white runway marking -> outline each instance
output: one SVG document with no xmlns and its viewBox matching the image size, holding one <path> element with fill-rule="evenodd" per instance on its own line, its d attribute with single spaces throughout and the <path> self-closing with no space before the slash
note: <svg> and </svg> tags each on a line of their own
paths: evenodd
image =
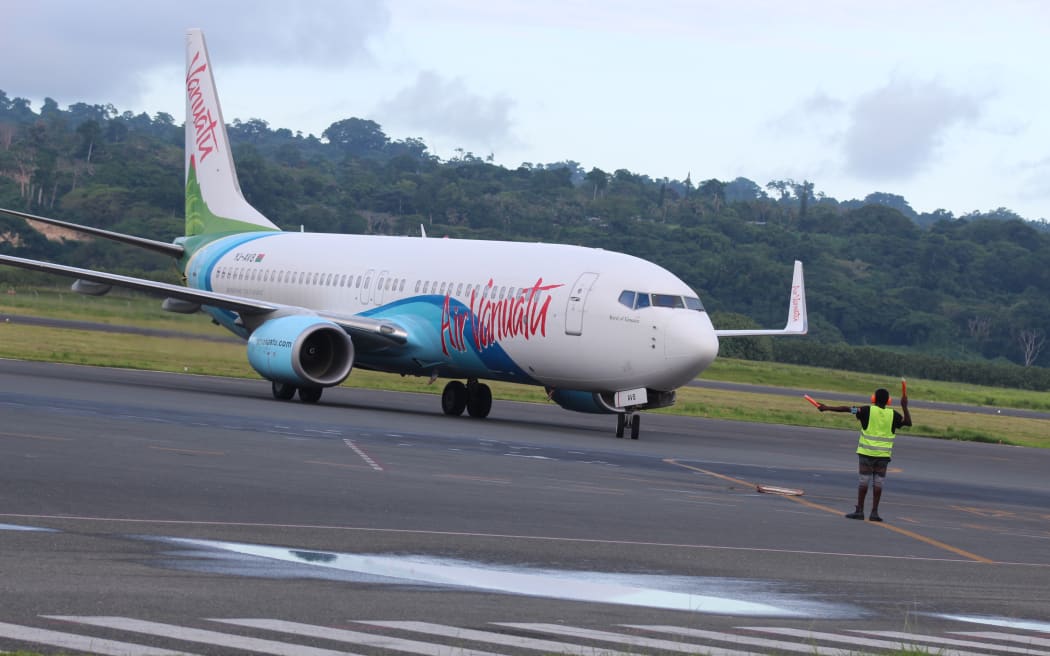
<svg viewBox="0 0 1050 656">
<path fill-rule="evenodd" d="M 603 649 L 599 651 L 590 646 L 547 640 L 530 638 L 494 632 L 474 630 L 445 625 L 424 622 L 406 621 L 373 621 L 361 623 L 449 638 L 477 642 L 483 642 L 500 645 L 560 654 L 567 654 L 579 656 L 594 656 L 596 651 L 604 656 L 632 656 L 635 652 L 622 652 Z"/>
<path fill-rule="evenodd" d="M 789 628 L 773 627 L 737 627 L 746 630 L 764 632 L 801 638 L 815 641 L 820 640 L 890 650 L 897 650 L 906 649 L 912 645 L 904 643 L 905 642 L 862 638 L 830 633 Z M 972 652 L 945 650 L 939 650 L 935 653 L 939 656 L 979 656 Z"/>
<path fill-rule="evenodd" d="M 372 633 L 366 633 L 280 620 L 256 619 L 213 619 L 213 621 L 248 627 L 257 628 L 373 647 L 429 656 L 442 656 L 449 654 L 449 648 L 442 645 L 403 639 Z M 454 653 L 458 656 L 501 656 L 490 652 L 465 649 L 456 649 Z"/>
<path fill-rule="evenodd" d="M 952 632 L 958 635 L 994 640 L 1001 640 L 1011 642 L 1015 642 L 1033 646 L 1050 647 L 1050 639 L 1040 638 L 1031 636 L 1011 634 L 1000 632 Z"/>
<path fill-rule="evenodd" d="M 1029 634 L 993 632 L 946 632 L 976 639 L 981 642 L 891 631 L 847 629 L 839 634 L 784 627 L 734 627 L 733 632 L 708 631 L 690 626 L 621 624 L 617 626 L 640 631 L 677 635 L 691 642 L 651 638 L 639 633 L 622 633 L 553 623 L 489 623 L 494 627 L 580 639 L 566 642 L 496 630 L 489 631 L 418 621 L 374 621 L 348 620 L 353 623 L 387 630 L 381 633 L 357 631 L 276 619 L 214 619 L 206 620 L 240 627 L 241 633 L 254 629 L 364 646 L 377 653 L 400 652 L 425 656 L 500 656 L 491 652 L 467 649 L 465 643 L 491 644 L 508 648 L 574 656 L 630 656 L 640 649 L 712 656 L 746 656 L 754 652 L 737 651 L 731 647 L 757 648 L 760 654 L 798 653 L 819 656 L 853 656 L 860 649 L 929 651 L 940 656 L 992 655 L 1000 652 L 1041 656 L 1050 653 L 1032 649 L 1033 645 L 1050 646 L 1050 640 L 1037 630 Z M 208 653 L 236 650 L 280 656 L 355 656 L 354 653 L 123 617 L 70 616 L 40 616 L 49 619 L 211 646 Z M 0 623 L 0 641 L 43 644 L 65 650 L 114 656 L 193 656 L 187 652 L 26 626 Z M 765 639 L 749 632 L 771 633 L 797 640 Z M 421 634 L 431 640 L 400 638 L 396 632 Z M 977 652 L 948 650 L 948 646 L 977 647 Z M 608 648 L 584 643 L 610 643 Z M 845 643 L 849 648 L 836 647 L 833 643 Z M 868 638 L 852 634 L 869 634 Z"/>
<path fill-rule="evenodd" d="M 898 639 L 906 641 L 909 645 L 923 643 L 931 643 L 937 646 L 950 646 L 976 648 L 988 648 L 988 643 L 969 640 L 959 640 L 937 636 L 921 635 L 892 631 L 853 631 L 853 632 Z M 1006 646 L 995 646 L 996 651 L 1025 654 L 1029 656 L 1050 656 L 1050 652 L 1033 650 L 1022 647 Z M 1025 644 L 1034 644 L 1031 638 L 1025 637 Z M 981 637 L 976 634 L 961 634 L 976 637 Z M 1050 641 L 1046 642 L 1050 645 Z"/>
<path fill-rule="evenodd" d="M 753 647 L 760 647 L 774 649 L 778 652 L 792 652 L 808 654 L 815 656 L 852 656 L 857 653 L 853 649 L 820 648 L 809 642 L 788 642 L 755 637 L 689 628 L 659 625 L 622 625 L 627 627 L 656 632 L 668 633 L 707 640 L 726 642 Z"/>
<path fill-rule="evenodd" d="M 384 469 L 366 453 L 361 449 L 350 439 L 343 439 L 344 443 L 350 448 L 375 471 L 384 471 Z"/>
<path fill-rule="evenodd" d="M 0 637 L 26 642 L 48 645 L 65 649 L 116 656 L 193 656 L 185 651 L 172 651 L 124 642 L 101 639 L 93 637 L 4 623 L 0 623 Z"/>
<path fill-rule="evenodd" d="M 349 653 L 286 643 L 173 625 L 119 617 L 49 616 L 50 618 L 90 625 L 140 633 L 179 640 L 209 644 L 277 656 L 356 656 Z"/>
<path fill-rule="evenodd" d="M 701 654 L 705 656 L 757 656 L 752 652 L 746 652 L 668 640 L 648 638 L 644 637 L 554 624 L 534 623 L 495 623 L 500 626 L 575 637 L 628 645 L 632 647 L 643 647 L 675 652 L 694 654 Z"/>
</svg>

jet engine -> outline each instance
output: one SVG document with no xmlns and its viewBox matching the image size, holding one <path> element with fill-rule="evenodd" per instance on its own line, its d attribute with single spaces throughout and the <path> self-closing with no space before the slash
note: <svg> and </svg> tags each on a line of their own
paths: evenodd
<svg viewBox="0 0 1050 656">
<path fill-rule="evenodd" d="M 604 398 L 602 393 L 576 390 L 569 390 L 557 389 L 549 396 L 553 401 L 565 409 L 578 412 L 607 414 L 621 412 L 613 404 Z"/>
<path fill-rule="evenodd" d="M 624 412 L 625 408 L 615 406 L 615 393 L 557 389 L 552 392 L 548 391 L 551 399 L 564 409 L 580 412 L 607 414 Z M 641 405 L 631 406 L 631 410 L 640 410 L 653 409 L 671 406 L 676 402 L 676 391 L 662 391 L 647 389 L 647 402 Z"/>
<path fill-rule="evenodd" d="M 343 329 L 335 323 L 310 315 L 289 315 L 268 320 L 253 331 L 248 340 L 247 352 L 249 363 L 261 375 L 268 380 L 300 387 L 327 387 L 340 384 L 350 373 L 354 359 L 353 343 Z"/>
</svg>

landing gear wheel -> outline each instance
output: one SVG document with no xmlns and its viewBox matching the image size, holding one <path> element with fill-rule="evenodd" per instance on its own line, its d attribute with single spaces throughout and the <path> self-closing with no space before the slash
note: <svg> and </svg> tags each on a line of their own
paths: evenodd
<svg viewBox="0 0 1050 656">
<path fill-rule="evenodd" d="M 314 404 L 318 403 L 322 395 L 323 389 L 322 387 L 302 387 L 298 389 L 299 400 L 303 403 L 310 404 Z"/>
<path fill-rule="evenodd" d="M 623 438 L 626 425 L 626 415 L 620 412 L 617 416 L 616 438 Z"/>
<path fill-rule="evenodd" d="M 450 381 L 445 387 L 442 394 L 441 403 L 444 414 L 452 416 L 458 416 L 462 414 L 468 403 L 468 395 L 466 386 L 461 381 Z"/>
<path fill-rule="evenodd" d="M 640 415 L 634 415 L 631 420 L 631 440 L 639 440 L 640 424 Z"/>
<path fill-rule="evenodd" d="M 466 390 L 467 394 L 466 408 L 469 415 L 476 418 L 484 418 L 488 416 L 491 410 L 492 402 L 492 396 L 491 389 L 486 385 L 475 381 L 468 383 Z"/>
<path fill-rule="evenodd" d="M 282 400 L 291 400 L 295 395 L 298 390 L 296 386 L 288 384 L 272 381 L 272 392 L 275 399 Z"/>
</svg>

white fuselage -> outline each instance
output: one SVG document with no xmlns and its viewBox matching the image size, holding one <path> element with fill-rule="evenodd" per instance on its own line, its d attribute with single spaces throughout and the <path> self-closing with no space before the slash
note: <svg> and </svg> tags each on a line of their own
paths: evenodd
<svg viewBox="0 0 1050 656">
<path fill-rule="evenodd" d="M 717 355 L 718 341 L 706 311 L 682 307 L 675 299 L 687 297 L 694 308 L 700 306 L 693 291 L 672 273 L 643 259 L 598 249 L 537 243 L 305 233 L 259 232 L 231 236 L 214 241 L 194 254 L 185 268 L 190 287 L 339 315 L 363 315 L 391 320 L 409 330 L 411 349 L 395 356 L 358 351 L 356 365 L 407 374 L 506 380 L 570 389 L 610 392 L 644 387 L 669 391 L 694 379 Z M 645 294 L 677 307 L 629 307 L 620 301 L 624 291 Z M 216 310 L 212 315 L 239 334 L 246 335 L 231 313 Z"/>
</svg>

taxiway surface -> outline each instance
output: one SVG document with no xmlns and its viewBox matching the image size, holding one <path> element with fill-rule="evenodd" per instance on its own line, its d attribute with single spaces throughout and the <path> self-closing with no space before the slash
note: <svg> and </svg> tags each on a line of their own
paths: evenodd
<svg viewBox="0 0 1050 656">
<path fill-rule="evenodd" d="M 616 440 L 610 416 L 580 415 L 549 406 L 496 401 L 489 420 L 443 417 L 437 396 L 348 389 L 327 390 L 320 406 L 274 401 L 265 382 L 0 360 L 0 624 L 57 631 L 75 617 L 125 617 L 215 629 L 207 618 L 267 618 L 338 627 L 356 620 L 417 621 L 478 628 L 494 622 L 557 624 L 606 629 L 623 624 L 672 625 L 738 633 L 755 624 L 784 631 L 896 631 L 915 626 L 942 632 L 976 627 L 958 617 L 1045 621 L 1050 611 L 1050 453 L 1033 449 L 899 437 L 881 509 L 885 524 L 846 520 L 855 496 L 855 433 L 645 414 L 640 441 Z M 759 493 L 757 484 L 805 490 L 796 498 Z M 34 641 L 12 638 L 0 628 L 0 648 L 27 646 Z M 108 626 L 98 636 L 119 639 L 125 630 Z M 168 645 L 172 637 L 152 636 L 149 645 Z"/>
</svg>

